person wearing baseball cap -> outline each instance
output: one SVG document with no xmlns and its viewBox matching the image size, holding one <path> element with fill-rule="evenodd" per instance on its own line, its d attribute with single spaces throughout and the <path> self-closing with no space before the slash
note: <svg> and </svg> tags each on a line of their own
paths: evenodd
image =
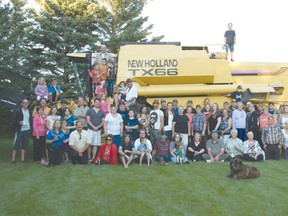
<svg viewBox="0 0 288 216">
<path fill-rule="evenodd" d="M 135 104 L 136 100 L 138 97 L 138 92 L 137 88 L 133 85 L 132 79 L 128 78 L 126 81 L 126 96 L 125 100 L 127 109 L 129 108 L 131 104 Z"/>
<path fill-rule="evenodd" d="M 236 99 L 238 103 L 239 102 L 241 101 L 241 103 L 243 99 L 243 95 L 244 93 L 242 91 L 242 86 L 240 85 L 238 85 L 237 88 L 238 89 L 231 94 L 232 99 Z"/>
<path fill-rule="evenodd" d="M 161 136 L 164 125 L 164 114 L 159 108 L 159 100 L 155 99 L 153 102 L 153 110 L 150 111 L 150 126 L 151 126 L 150 130 L 150 134 L 151 142 L 154 150 L 154 146 L 156 142 L 156 141 L 161 139 Z"/>
</svg>

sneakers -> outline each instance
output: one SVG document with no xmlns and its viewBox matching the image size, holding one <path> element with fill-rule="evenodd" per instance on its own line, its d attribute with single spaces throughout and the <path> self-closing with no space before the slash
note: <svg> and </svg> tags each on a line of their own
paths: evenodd
<svg viewBox="0 0 288 216">
<path fill-rule="evenodd" d="M 231 62 L 234 62 L 234 59 L 231 59 Z"/>
<path fill-rule="evenodd" d="M 13 160 L 9 163 L 14 164 L 16 164 L 16 162 L 17 161 Z"/>
<path fill-rule="evenodd" d="M 221 163 L 225 161 L 223 160 L 220 161 Z"/>
</svg>

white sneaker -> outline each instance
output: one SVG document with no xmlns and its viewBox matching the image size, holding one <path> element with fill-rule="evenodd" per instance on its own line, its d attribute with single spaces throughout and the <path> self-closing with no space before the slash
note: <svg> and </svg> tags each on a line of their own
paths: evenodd
<svg viewBox="0 0 288 216">
<path fill-rule="evenodd" d="M 225 161 L 223 160 L 220 161 L 221 163 Z"/>
<path fill-rule="evenodd" d="M 206 163 L 211 163 L 211 160 L 206 160 Z"/>
</svg>

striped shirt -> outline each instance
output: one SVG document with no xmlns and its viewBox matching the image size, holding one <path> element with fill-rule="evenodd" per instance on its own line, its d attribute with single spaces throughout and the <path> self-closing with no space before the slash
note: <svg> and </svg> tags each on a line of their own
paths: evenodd
<svg viewBox="0 0 288 216">
<path fill-rule="evenodd" d="M 262 132 L 262 136 L 261 138 L 263 143 L 266 144 L 276 145 L 280 144 L 284 144 L 284 138 L 283 134 L 279 125 L 275 125 L 271 126 L 268 125 L 264 127 Z"/>
</svg>

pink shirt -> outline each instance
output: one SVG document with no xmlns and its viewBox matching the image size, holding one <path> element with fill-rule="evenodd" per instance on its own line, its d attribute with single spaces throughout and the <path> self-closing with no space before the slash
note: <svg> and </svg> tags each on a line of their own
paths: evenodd
<svg viewBox="0 0 288 216">
<path fill-rule="evenodd" d="M 261 133 L 263 129 L 267 124 L 268 126 L 268 117 L 272 115 L 268 113 L 266 116 L 263 112 L 259 117 L 259 123 L 260 131 Z"/>
<path fill-rule="evenodd" d="M 45 115 L 43 115 L 37 114 L 33 119 L 33 134 L 31 135 L 36 136 L 45 136 L 46 134 L 46 123 L 45 119 L 46 119 Z"/>
<path fill-rule="evenodd" d="M 101 101 L 100 104 L 99 108 L 101 108 L 99 109 L 103 111 L 105 116 L 109 113 L 108 106 L 109 108 L 109 106 L 108 102 L 104 101 Z"/>
<path fill-rule="evenodd" d="M 96 88 L 95 93 L 97 94 L 96 97 L 96 98 L 100 98 L 100 95 L 104 93 L 105 93 L 105 87 L 103 87 L 100 85 L 99 84 Z"/>
</svg>

